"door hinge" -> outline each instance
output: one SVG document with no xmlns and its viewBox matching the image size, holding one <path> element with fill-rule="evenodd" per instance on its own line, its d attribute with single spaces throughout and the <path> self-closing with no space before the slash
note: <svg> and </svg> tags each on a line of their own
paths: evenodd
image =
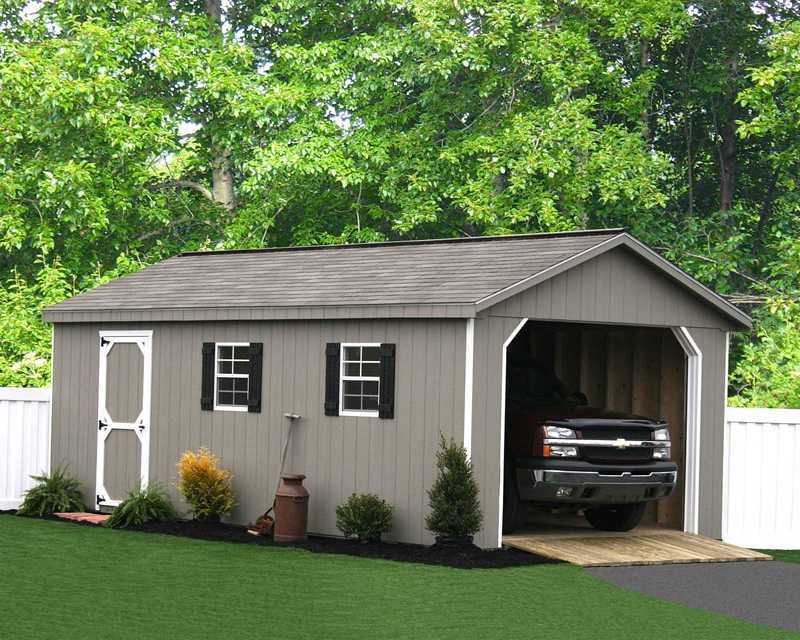
<svg viewBox="0 0 800 640">
<path fill-rule="evenodd" d="M 99 494 L 97 494 L 96 497 L 96 503 L 98 506 L 102 504 L 101 503 L 105 501 L 105 497 Z"/>
<path fill-rule="evenodd" d="M 104 346 L 108 344 L 110 344 L 110 342 L 107 338 L 103 337 L 101 337 L 100 340 L 100 345 L 101 347 Z"/>
<path fill-rule="evenodd" d="M 146 425 L 142 423 L 138 425 L 138 428 L 142 433 L 146 427 Z"/>
<path fill-rule="evenodd" d="M 101 430 L 108 426 L 106 422 L 102 420 L 98 420 L 98 429 Z"/>
</svg>

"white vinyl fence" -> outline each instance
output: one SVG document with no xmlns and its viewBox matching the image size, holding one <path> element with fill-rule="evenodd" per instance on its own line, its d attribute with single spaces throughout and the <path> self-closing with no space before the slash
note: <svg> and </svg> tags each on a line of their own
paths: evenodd
<svg viewBox="0 0 800 640">
<path fill-rule="evenodd" d="M 772 549 L 800 549 L 800 410 L 728 408 L 726 414 L 724 462 L 722 532 L 724 541 L 751 548 Z M 17 389 L 0 387 L 0 509 L 16 508 L 20 504 L 24 491 L 33 485 L 30 476 L 49 471 L 50 441 L 50 389 Z"/>
<path fill-rule="evenodd" d="M 30 475 L 38 475 L 49 471 L 50 443 L 50 389 L 21 389 L 0 387 L 0 509 L 10 509 L 17 508 L 21 502 L 24 491 L 33 486 Z"/>
<path fill-rule="evenodd" d="M 800 410 L 727 408 L 726 417 L 722 540 L 741 546 L 765 549 L 800 549 Z"/>
</svg>

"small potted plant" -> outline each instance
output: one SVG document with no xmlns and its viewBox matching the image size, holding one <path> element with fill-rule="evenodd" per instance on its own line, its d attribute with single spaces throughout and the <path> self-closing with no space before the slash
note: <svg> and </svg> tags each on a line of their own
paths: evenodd
<svg viewBox="0 0 800 640">
<path fill-rule="evenodd" d="M 390 531 L 392 524 L 393 507 L 375 494 L 353 494 L 336 509 L 336 526 L 344 533 L 345 537 L 355 536 L 362 543 L 379 542 L 382 534 Z"/>
<path fill-rule="evenodd" d="M 473 535 L 481 528 L 482 516 L 479 500 L 479 488 L 475 479 L 473 469 L 465 448 L 452 439 L 448 440 L 440 433 L 440 445 L 436 457 L 438 476 L 433 486 L 428 492 L 431 513 L 426 517 L 426 527 L 436 535 L 436 543 L 443 545 L 472 545 Z"/>
</svg>

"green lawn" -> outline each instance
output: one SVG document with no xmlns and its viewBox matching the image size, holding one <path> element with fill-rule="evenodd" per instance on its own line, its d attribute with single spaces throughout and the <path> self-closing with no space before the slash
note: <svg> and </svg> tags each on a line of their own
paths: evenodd
<svg viewBox="0 0 800 640">
<path fill-rule="evenodd" d="M 366 638 L 461 639 L 639 640 L 649 637 L 664 639 L 737 639 L 798 638 L 790 634 L 652 599 L 608 585 L 569 565 L 549 565 L 503 570 L 461 570 L 310 553 L 303 551 L 206 542 L 0 515 L 0 601 L 3 610 L 0 636 L 17 640 L 25 638 L 184 639 L 349 639 Z"/>
<path fill-rule="evenodd" d="M 800 550 L 762 550 L 762 552 L 771 556 L 776 560 L 787 562 L 800 563 Z"/>
</svg>

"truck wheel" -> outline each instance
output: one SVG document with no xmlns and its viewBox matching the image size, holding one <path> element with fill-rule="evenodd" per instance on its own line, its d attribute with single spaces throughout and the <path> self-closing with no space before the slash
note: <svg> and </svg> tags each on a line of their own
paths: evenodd
<svg viewBox="0 0 800 640">
<path fill-rule="evenodd" d="M 521 527 L 524 524 L 527 505 L 520 500 L 513 478 L 514 473 L 506 472 L 503 490 L 503 534 L 510 534 Z"/>
<path fill-rule="evenodd" d="M 629 531 L 637 526 L 645 513 L 646 503 L 634 503 L 636 504 L 617 505 L 585 510 L 585 517 L 592 526 L 597 529 L 607 531 Z"/>
</svg>

